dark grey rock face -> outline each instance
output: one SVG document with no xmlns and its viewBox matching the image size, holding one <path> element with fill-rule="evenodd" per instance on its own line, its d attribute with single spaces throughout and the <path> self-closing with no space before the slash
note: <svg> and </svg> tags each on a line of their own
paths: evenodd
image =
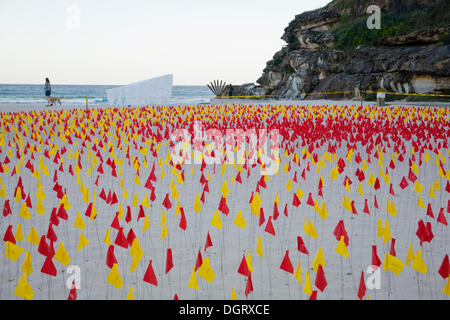
<svg viewBox="0 0 450 320">
<path fill-rule="evenodd" d="M 361 46 L 351 50 L 333 50 L 334 35 L 328 31 L 337 23 L 348 8 L 340 9 L 333 8 L 332 3 L 326 7 L 297 15 L 289 24 L 282 37 L 287 43 L 267 64 L 261 77 L 256 81 L 258 85 L 246 84 L 242 90 L 247 95 L 271 94 L 276 97 L 286 99 L 297 99 L 318 98 L 314 93 L 352 91 L 376 91 L 380 90 L 401 93 L 438 93 L 447 92 L 450 88 L 450 45 L 435 45 L 443 35 L 448 35 L 450 26 L 424 30 L 419 30 L 400 36 L 380 39 L 377 47 Z M 395 0 L 381 0 L 376 2 L 385 10 L 411 10 L 424 7 L 431 1 Z M 368 4 L 361 0 L 352 10 L 363 14 Z M 348 98 L 348 95 L 336 94 L 326 94 L 319 97 L 328 98 Z"/>
</svg>

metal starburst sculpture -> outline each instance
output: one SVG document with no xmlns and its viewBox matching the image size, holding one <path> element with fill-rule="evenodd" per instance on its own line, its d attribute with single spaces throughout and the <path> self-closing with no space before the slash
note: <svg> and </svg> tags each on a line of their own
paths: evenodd
<svg viewBox="0 0 450 320">
<path fill-rule="evenodd" d="M 218 97 L 223 95 L 228 87 L 228 86 L 225 81 L 220 80 L 216 80 L 214 81 L 213 81 L 208 84 L 207 85 L 210 90 Z"/>
</svg>

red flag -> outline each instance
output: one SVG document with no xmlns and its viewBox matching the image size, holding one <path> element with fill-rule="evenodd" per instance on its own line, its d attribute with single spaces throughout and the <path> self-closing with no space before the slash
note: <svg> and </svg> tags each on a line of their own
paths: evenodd
<svg viewBox="0 0 450 320">
<path fill-rule="evenodd" d="M 323 270 L 322 265 L 319 265 L 317 273 L 315 282 L 315 286 L 321 291 L 324 292 L 322 291 L 326 288 L 327 284 L 326 278 Z"/>
<path fill-rule="evenodd" d="M 174 265 L 173 264 L 172 254 L 172 250 L 173 249 L 169 248 L 167 249 L 166 262 L 165 274 L 169 274 L 167 273 L 172 269 Z"/>
<path fill-rule="evenodd" d="M 248 293 L 249 294 L 253 291 L 253 287 L 251 278 L 251 274 L 249 274 L 249 277 L 248 275 L 245 291 L 246 298 L 248 297 Z"/>
<path fill-rule="evenodd" d="M 427 215 L 431 217 L 432 218 L 434 218 L 434 216 L 431 205 L 432 204 L 428 203 L 427 210 Z"/>
<path fill-rule="evenodd" d="M 195 270 L 196 272 L 197 270 L 200 266 L 201 266 L 203 261 L 200 249 L 199 249 L 196 261 Z"/>
<path fill-rule="evenodd" d="M 267 232 L 273 235 L 274 236 L 276 235 L 275 232 L 272 222 L 272 218 L 273 217 L 269 216 L 269 219 L 267 223 L 265 228 L 265 232 Z"/>
<path fill-rule="evenodd" d="M 243 257 L 240 264 L 238 269 L 238 273 L 245 276 L 250 276 L 250 271 L 247 264 L 245 256 L 245 254 L 243 254 Z"/>
<path fill-rule="evenodd" d="M 59 225 L 59 219 L 57 215 L 57 209 L 55 208 L 53 208 L 51 213 L 50 220 L 51 223 L 57 226 Z"/>
<path fill-rule="evenodd" d="M 365 203 L 363 212 L 369 214 L 370 214 L 370 212 L 368 206 L 368 201 L 369 200 L 365 199 Z"/>
<path fill-rule="evenodd" d="M 417 179 L 417 178 L 413 171 L 412 172 L 411 167 L 409 170 L 408 178 L 413 184 Z"/>
<path fill-rule="evenodd" d="M 38 250 L 39 253 L 45 256 L 48 256 L 50 252 L 50 251 L 49 247 L 46 241 L 46 237 L 47 236 L 43 235 L 42 236 L 39 243 Z"/>
<path fill-rule="evenodd" d="M 124 234 L 123 232 L 123 228 L 121 227 L 115 239 L 115 244 L 122 247 L 126 249 L 128 248 L 128 243 L 127 239 Z"/>
<path fill-rule="evenodd" d="M 172 206 L 172 205 L 169 199 L 169 194 L 167 193 L 164 200 L 162 204 L 163 204 L 163 205 L 168 211 Z"/>
<path fill-rule="evenodd" d="M 111 244 L 108 248 L 106 260 L 106 265 L 111 269 L 113 267 L 114 263 L 117 263 L 117 260 L 114 254 L 114 246 L 112 245 Z"/>
<path fill-rule="evenodd" d="M 299 251 L 305 254 L 309 255 L 309 253 L 307 249 L 301 236 L 297 236 L 298 250 Z"/>
<path fill-rule="evenodd" d="M 401 181 L 400 186 L 403 190 L 404 189 L 409 185 L 405 177 L 403 177 Z"/>
<path fill-rule="evenodd" d="M 7 229 L 3 238 L 3 241 L 6 242 L 8 241 L 14 244 L 16 244 L 16 241 L 12 231 L 12 225 L 9 225 Z"/>
<path fill-rule="evenodd" d="M 395 246 L 395 242 L 396 240 L 397 239 L 393 238 L 391 240 L 390 255 L 395 256 L 396 256 Z"/>
<path fill-rule="evenodd" d="M 64 204 L 61 204 L 58 210 L 57 215 L 60 218 L 66 220 L 68 219 L 68 216 L 66 211 L 64 207 Z"/>
<path fill-rule="evenodd" d="M 235 181 L 236 181 L 241 184 L 242 184 L 242 180 L 240 174 L 240 173 L 239 171 L 235 179 Z"/>
<path fill-rule="evenodd" d="M 125 219 L 126 223 L 129 223 L 132 219 L 131 213 L 131 209 L 130 206 L 127 206 L 127 213 Z M 142 205 L 139 207 L 142 208 Z M 138 219 L 139 221 L 139 216 Z"/>
<path fill-rule="evenodd" d="M 377 209 L 379 209 L 378 202 L 377 201 L 376 194 L 374 197 L 374 207 Z"/>
<path fill-rule="evenodd" d="M 278 207 L 275 201 L 274 203 L 273 218 L 275 220 L 278 218 L 279 214 Z"/>
<path fill-rule="evenodd" d="M 381 262 L 377 254 L 377 250 L 376 245 L 373 245 L 372 248 L 372 265 L 379 267 L 381 264 Z"/>
<path fill-rule="evenodd" d="M 298 208 L 298 207 L 301 203 L 296 193 L 294 193 L 293 196 L 293 204 L 292 202 L 293 206 L 294 206 Z"/>
<path fill-rule="evenodd" d="M 139 211 L 137 220 L 138 222 L 141 218 L 145 218 L 145 213 L 142 205 L 139 206 Z M 131 217 L 131 212 L 130 215 Z M 128 207 L 129 209 L 129 206 Z"/>
<path fill-rule="evenodd" d="M 380 183 L 378 177 L 377 177 L 374 185 L 374 189 L 377 190 L 380 188 Z"/>
<path fill-rule="evenodd" d="M 294 272 L 294 270 L 291 262 L 289 256 L 289 250 L 286 250 L 285 256 L 284 257 L 280 266 L 280 270 L 281 269 L 285 271 L 293 274 Z"/>
<path fill-rule="evenodd" d="M 448 278 L 450 273 L 450 266 L 448 254 L 446 254 L 440 267 L 438 271 L 438 272 L 441 276 L 444 279 Z"/>
<path fill-rule="evenodd" d="M 118 212 L 116 212 L 115 218 L 113 220 L 111 224 L 111 227 L 117 230 L 120 230 L 121 228 L 118 218 Z"/>
<path fill-rule="evenodd" d="M 362 271 L 359 285 L 358 294 L 359 299 L 362 300 L 366 293 L 366 289 L 364 277 L 364 271 Z"/>
<path fill-rule="evenodd" d="M 47 235 L 47 239 L 48 239 L 55 242 L 57 241 L 57 237 L 52 227 L 52 223 L 50 223 L 48 229 Z"/>
<path fill-rule="evenodd" d="M 206 253 L 206 250 L 207 248 L 212 246 L 213 245 L 210 235 L 208 230 L 207 237 L 204 250 Z"/>
<path fill-rule="evenodd" d="M 73 281 L 71 288 L 69 292 L 68 300 L 77 300 L 77 293 L 75 283 L 75 281 Z"/>
<path fill-rule="evenodd" d="M 3 213 L 4 217 L 9 216 L 7 215 L 12 214 L 12 211 L 10 207 L 10 203 L 9 205 L 10 200 L 8 199 L 6 199 L 4 204 Z"/>
<path fill-rule="evenodd" d="M 447 221 L 443 212 L 444 212 L 444 208 L 441 208 L 438 216 L 437 221 L 447 226 Z"/>
<path fill-rule="evenodd" d="M 224 196 L 222 195 L 219 205 L 219 211 L 226 215 L 230 214 L 229 213 L 229 209 L 227 205 L 227 202 L 226 198 L 222 197 Z"/>
<path fill-rule="evenodd" d="M 186 230 L 187 224 L 187 223 L 185 215 L 184 210 L 181 206 L 180 210 L 181 212 L 181 216 L 179 226 L 181 229 Z"/>
<path fill-rule="evenodd" d="M 311 295 L 309 299 L 310 300 L 317 300 L 317 290 L 313 290 Z"/>
<path fill-rule="evenodd" d="M 349 238 L 346 230 L 344 224 L 343 220 L 340 220 L 334 230 L 333 234 L 336 238 L 336 240 L 340 241 L 341 236 L 344 236 L 344 241 L 346 246 L 348 246 L 349 242 Z"/>
<path fill-rule="evenodd" d="M 157 279 L 152 266 L 152 259 L 151 261 L 150 259 L 149 264 L 145 273 L 143 280 L 144 281 L 153 285 L 156 286 L 158 285 Z"/>
<path fill-rule="evenodd" d="M 57 271 L 51 258 L 50 257 L 48 255 L 41 269 L 41 272 L 52 276 L 56 277 L 57 273 Z"/>
<path fill-rule="evenodd" d="M 260 208 L 259 223 L 259 227 L 261 227 L 264 223 L 265 222 L 264 211 L 262 207 Z"/>
<path fill-rule="evenodd" d="M 307 202 L 307 204 L 311 206 L 315 206 L 313 205 L 315 204 L 313 198 L 312 200 L 312 196 L 310 192 L 309 194 Z"/>
<path fill-rule="evenodd" d="M 288 212 L 287 208 L 288 204 L 286 202 L 284 210 L 284 214 L 287 218 L 288 216 Z"/>
<path fill-rule="evenodd" d="M 127 237 L 128 246 L 132 247 L 131 246 L 132 244 L 133 242 L 133 241 L 136 237 L 135 233 L 134 233 L 132 228 L 131 227 L 127 235 Z"/>
</svg>

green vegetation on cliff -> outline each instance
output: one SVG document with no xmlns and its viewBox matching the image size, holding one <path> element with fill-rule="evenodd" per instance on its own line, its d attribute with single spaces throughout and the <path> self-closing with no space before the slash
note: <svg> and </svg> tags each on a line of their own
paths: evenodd
<svg viewBox="0 0 450 320">
<path fill-rule="evenodd" d="M 334 45 L 334 49 L 339 49 L 354 48 L 360 45 L 365 45 L 378 46 L 378 39 L 405 34 L 413 31 L 444 26 L 449 24 L 448 18 L 450 15 L 450 5 L 448 1 L 441 1 L 434 3 L 423 9 L 418 9 L 401 13 L 390 12 L 381 14 L 381 29 L 369 30 L 366 25 L 369 14 L 361 16 L 355 16 L 350 14 L 344 15 L 337 25 L 330 31 L 335 34 L 336 38 Z M 329 7 L 341 10 L 355 1 L 351 0 L 341 0 L 330 3 Z M 448 36 L 441 39 L 442 43 L 446 44 L 450 43 Z"/>
</svg>

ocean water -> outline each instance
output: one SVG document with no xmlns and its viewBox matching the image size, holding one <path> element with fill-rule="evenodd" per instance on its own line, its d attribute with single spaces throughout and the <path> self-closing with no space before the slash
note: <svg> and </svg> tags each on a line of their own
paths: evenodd
<svg viewBox="0 0 450 320">
<path fill-rule="evenodd" d="M 118 86 L 108 85 L 64 85 L 52 84 L 52 96 L 63 98 L 62 103 L 65 105 L 86 105 L 86 96 L 90 105 L 107 105 L 107 101 L 106 90 Z M 44 92 L 44 85 L 27 85 L 5 84 L 0 84 L 0 104 L 47 104 Z M 214 95 L 207 86 L 173 86 L 172 97 L 168 97 L 167 104 L 191 104 L 208 103 Z"/>
</svg>

